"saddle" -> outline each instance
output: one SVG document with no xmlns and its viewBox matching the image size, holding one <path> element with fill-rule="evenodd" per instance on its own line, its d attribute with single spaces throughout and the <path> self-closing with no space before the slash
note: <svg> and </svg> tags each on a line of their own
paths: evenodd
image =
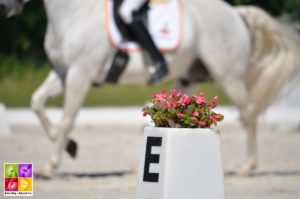
<svg viewBox="0 0 300 199">
<path fill-rule="evenodd" d="M 125 69 L 130 58 L 127 52 L 123 51 L 119 48 L 117 52 L 114 56 L 113 61 L 109 70 L 105 81 L 108 83 L 115 83 L 119 80 L 120 76 Z M 120 6 L 122 5 L 123 0 L 113 0 L 113 12 L 115 23 L 124 41 L 132 41 L 137 42 L 136 37 L 134 31 L 132 31 L 126 23 L 124 23 L 119 13 Z M 134 18 L 137 19 L 143 23 L 147 28 L 148 20 L 149 1 L 146 1 L 146 2 L 139 10 L 134 12 L 133 15 Z"/>
</svg>

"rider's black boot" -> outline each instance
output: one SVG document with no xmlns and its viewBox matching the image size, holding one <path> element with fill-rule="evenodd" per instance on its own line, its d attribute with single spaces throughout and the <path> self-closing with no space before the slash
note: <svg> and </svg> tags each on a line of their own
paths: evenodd
<svg viewBox="0 0 300 199">
<path fill-rule="evenodd" d="M 158 82 L 165 76 L 168 74 L 168 67 L 164 58 L 160 51 L 158 49 L 153 41 L 151 36 L 146 28 L 143 23 L 139 20 L 135 20 L 130 24 L 128 24 L 134 33 L 136 38 L 141 46 L 147 50 L 150 55 L 150 56 L 154 62 L 155 66 L 155 71 L 152 75 L 148 81 L 148 85 L 152 85 Z"/>
</svg>

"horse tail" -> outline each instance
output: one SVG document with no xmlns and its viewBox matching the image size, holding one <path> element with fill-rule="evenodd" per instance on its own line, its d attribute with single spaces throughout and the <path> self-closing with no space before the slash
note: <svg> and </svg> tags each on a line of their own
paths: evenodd
<svg viewBox="0 0 300 199">
<path fill-rule="evenodd" d="M 284 24 L 274 19 L 263 10 L 257 7 L 251 6 L 240 6 L 235 8 L 244 21 L 247 26 L 251 40 L 251 47 L 252 49 L 249 64 L 246 83 L 249 89 L 255 89 L 256 82 L 262 79 L 258 78 L 274 78 L 274 83 L 270 92 L 274 91 L 275 96 L 281 88 L 281 87 L 292 75 L 297 67 L 298 68 L 300 61 L 300 36 L 292 27 Z"/>
</svg>

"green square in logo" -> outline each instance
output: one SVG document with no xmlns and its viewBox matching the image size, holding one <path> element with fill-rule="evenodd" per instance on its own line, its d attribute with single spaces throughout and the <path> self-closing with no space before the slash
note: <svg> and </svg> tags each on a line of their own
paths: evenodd
<svg viewBox="0 0 300 199">
<path fill-rule="evenodd" d="M 18 164 L 6 164 L 6 162 L 4 167 L 5 171 L 5 178 L 14 178 L 18 177 Z"/>
</svg>

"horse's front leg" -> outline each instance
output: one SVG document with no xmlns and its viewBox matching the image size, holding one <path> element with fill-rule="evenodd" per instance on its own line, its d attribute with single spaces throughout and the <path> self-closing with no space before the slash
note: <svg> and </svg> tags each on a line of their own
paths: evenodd
<svg viewBox="0 0 300 199">
<path fill-rule="evenodd" d="M 52 71 L 51 71 L 44 82 L 42 84 L 34 93 L 32 96 L 31 102 L 31 106 L 37 115 L 45 131 L 49 138 L 53 140 L 53 136 L 51 134 L 51 129 L 53 129 L 53 126 L 50 121 L 45 112 L 45 104 L 49 98 L 57 96 L 62 93 L 64 88 L 63 85 L 62 81 L 59 77 L 56 72 Z"/>
<path fill-rule="evenodd" d="M 63 152 L 66 148 L 69 141 L 68 136 L 73 127 L 75 118 L 89 90 L 92 81 L 91 79 L 91 75 L 86 72 L 83 68 L 77 67 L 73 67 L 69 69 L 66 77 L 64 109 L 62 117 L 59 124 L 54 130 L 53 135 L 57 142 L 56 150 L 54 154 L 52 154 L 50 161 L 46 164 L 44 169 L 41 174 L 45 177 L 49 177 L 50 178 L 54 170 L 60 165 L 62 157 Z"/>
</svg>

